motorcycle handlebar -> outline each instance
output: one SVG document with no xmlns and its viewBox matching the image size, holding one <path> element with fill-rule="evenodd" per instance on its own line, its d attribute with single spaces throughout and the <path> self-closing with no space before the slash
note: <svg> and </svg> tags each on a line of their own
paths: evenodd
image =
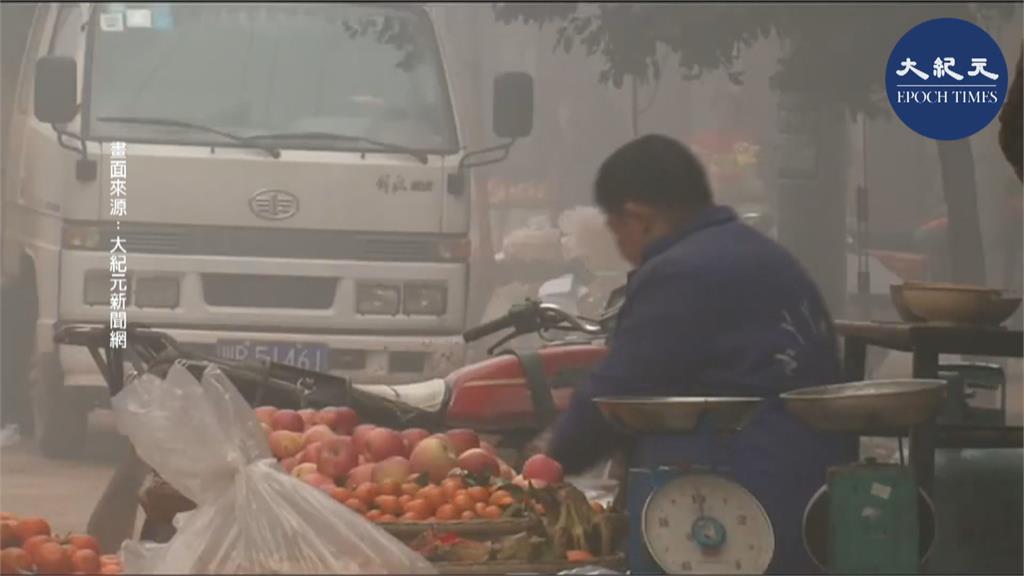
<svg viewBox="0 0 1024 576">
<path fill-rule="evenodd" d="M 563 310 L 555 304 L 529 301 L 524 304 L 515 306 L 505 315 L 470 329 L 463 333 L 464 342 L 472 342 L 509 328 L 515 328 L 520 334 L 540 330 L 560 329 L 592 335 L 601 335 L 604 331 L 603 326 L 582 320 Z"/>
<path fill-rule="evenodd" d="M 465 342 L 472 342 L 509 328 L 514 327 L 515 323 L 515 318 L 511 312 L 503 316 L 485 323 L 466 330 L 463 334 L 463 338 Z"/>
</svg>

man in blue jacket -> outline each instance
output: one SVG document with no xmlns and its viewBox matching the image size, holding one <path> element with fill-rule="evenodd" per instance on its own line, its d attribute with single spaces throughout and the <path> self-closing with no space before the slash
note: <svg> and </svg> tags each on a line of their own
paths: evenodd
<svg viewBox="0 0 1024 576">
<path fill-rule="evenodd" d="M 595 196 L 622 253 L 633 266 L 608 356 L 584 387 L 577 391 L 566 414 L 556 425 L 548 451 L 570 474 L 584 471 L 614 451 L 626 448 L 632 466 L 680 464 L 729 466 L 730 474 L 756 496 L 772 520 L 776 541 L 770 573 L 807 573 L 815 569 L 801 542 L 802 513 L 816 490 L 825 482 L 827 467 L 857 459 L 855 439 L 816 432 L 783 410 L 777 396 L 788 390 L 840 382 L 840 368 L 831 318 L 818 289 L 793 256 L 776 243 L 740 221 L 732 209 L 714 204 L 706 175 L 697 158 L 679 142 L 653 134 L 626 144 L 604 162 L 595 181 Z M 592 398 L 618 396 L 760 396 L 767 399 L 744 429 L 732 438 L 724 455 L 713 435 L 702 429 L 693 435 L 645 438 L 637 443 L 625 437 L 602 418 Z"/>
</svg>

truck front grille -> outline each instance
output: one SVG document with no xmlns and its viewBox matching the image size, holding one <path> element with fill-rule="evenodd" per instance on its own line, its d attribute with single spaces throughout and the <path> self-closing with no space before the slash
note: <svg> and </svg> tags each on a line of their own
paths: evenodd
<svg viewBox="0 0 1024 576">
<path fill-rule="evenodd" d="M 319 230 L 271 229 L 256 228 L 125 223 L 119 231 L 108 230 L 99 247 L 109 247 L 115 235 L 120 235 L 126 250 L 130 253 L 307 259 L 410 262 L 452 261 L 441 256 L 437 245 L 453 236 L 437 234 L 381 233 Z"/>
<path fill-rule="evenodd" d="M 208 304 L 214 306 L 262 308 L 277 308 L 315 310 L 326 310 L 333 306 L 337 283 L 337 278 L 233 274 L 211 274 L 201 274 L 204 300 Z"/>
</svg>

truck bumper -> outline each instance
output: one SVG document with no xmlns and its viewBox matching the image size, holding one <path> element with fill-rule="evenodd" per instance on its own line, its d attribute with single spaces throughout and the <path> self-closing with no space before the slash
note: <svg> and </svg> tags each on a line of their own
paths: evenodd
<svg viewBox="0 0 1024 576">
<path fill-rule="evenodd" d="M 244 339 L 256 342 L 295 343 L 316 343 L 329 347 L 329 373 L 347 377 L 356 383 L 376 383 L 399 384 L 447 375 L 464 362 L 465 346 L 460 336 L 340 335 L 292 333 L 286 332 L 236 332 L 152 327 L 165 332 L 187 347 L 209 356 L 215 355 L 217 341 L 223 339 Z M 66 386 L 85 387 L 106 387 L 105 383 L 88 350 L 80 346 L 58 345 L 59 360 Z"/>
</svg>

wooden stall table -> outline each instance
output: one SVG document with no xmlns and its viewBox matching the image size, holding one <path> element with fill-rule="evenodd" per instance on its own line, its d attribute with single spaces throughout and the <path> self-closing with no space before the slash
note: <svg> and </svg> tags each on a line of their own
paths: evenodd
<svg viewBox="0 0 1024 576">
<path fill-rule="evenodd" d="M 943 354 L 1020 358 L 1024 357 L 1024 335 L 1023 331 L 991 326 L 962 326 L 916 323 L 856 321 L 837 320 L 835 324 L 837 333 L 844 338 L 844 374 L 847 381 L 864 381 L 867 347 L 873 346 L 912 354 L 912 378 L 939 379 L 939 356 Z M 1022 430 L 1020 426 L 937 426 L 934 421 L 910 431 L 910 461 L 918 482 L 926 491 L 930 492 L 934 476 L 934 451 L 938 448 L 1022 448 Z"/>
</svg>

